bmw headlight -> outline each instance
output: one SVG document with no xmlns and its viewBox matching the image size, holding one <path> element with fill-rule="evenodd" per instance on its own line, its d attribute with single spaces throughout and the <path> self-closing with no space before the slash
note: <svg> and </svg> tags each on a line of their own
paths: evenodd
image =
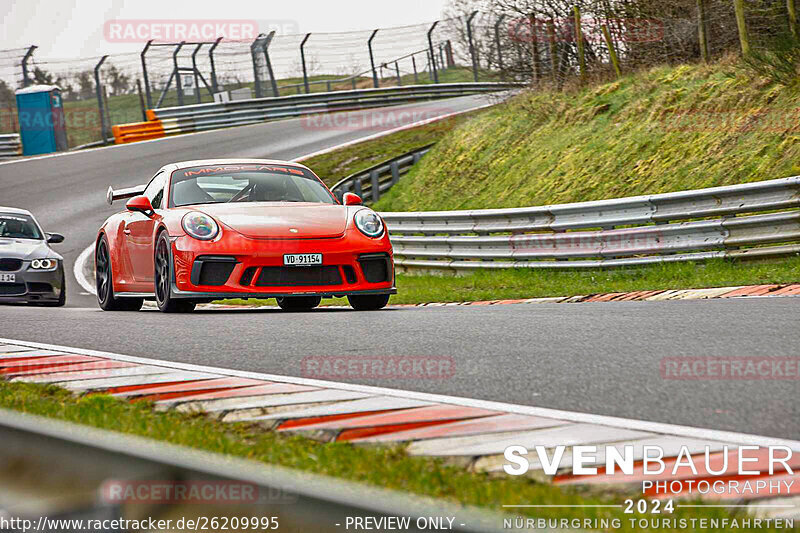
<svg viewBox="0 0 800 533">
<path fill-rule="evenodd" d="M 354 219 L 356 227 L 365 235 L 369 237 L 376 238 L 382 236 L 385 230 L 383 222 L 379 216 L 374 212 L 368 209 L 363 209 L 356 212 Z"/>
<path fill-rule="evenodd" d="M 43 271 L 52 271 L 56 269 L 58 265 L 58 261 L 55 259 L 35 259 L 31 261 L 30 270 Z"/>
<path fill-rule="evenodd" d="M 192 237 L 201 240 L 210 240 L 215 238 L 219 233 L 219 226 L 213 218 L 201 212 L 193 211 L 186 214 L 182 220 L 182 228 Z"/>
</svg>

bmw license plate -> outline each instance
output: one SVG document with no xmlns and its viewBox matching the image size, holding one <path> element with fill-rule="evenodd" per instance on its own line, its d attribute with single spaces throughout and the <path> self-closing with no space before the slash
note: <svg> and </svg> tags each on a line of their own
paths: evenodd
<svg viewBox="0 0 800 533">
<path fill-rule="evenodd" d="M 320 253 L 307 253 L 303 254 L 284 254 L 284 266 L 305 266 L 322 265 L 322 259 L 323 255 Z"/>
<path fill-rule="evenodd" d="M 14 283 L 15 281 L 15 274 L 0 274 L 0 283 Z"/>
</svg>

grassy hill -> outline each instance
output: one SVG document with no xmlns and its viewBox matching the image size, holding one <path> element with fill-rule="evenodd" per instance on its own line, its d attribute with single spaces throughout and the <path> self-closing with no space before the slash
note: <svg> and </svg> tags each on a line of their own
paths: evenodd
<svg viewBox="0 0 800 533">
<path fill-rule="evenodd" d="M 714 65 L 687 65 L 657 68 L 607 84 L 569 92 L 529 91 L 467 122 L 448 134 L 406 177 L 375 206 L 382 211 L 427 210 L 532 206 L 664 192 L 778 178 L 800 173 L 800 92 L 755 77 L 733 58 Z"/>
</svg>

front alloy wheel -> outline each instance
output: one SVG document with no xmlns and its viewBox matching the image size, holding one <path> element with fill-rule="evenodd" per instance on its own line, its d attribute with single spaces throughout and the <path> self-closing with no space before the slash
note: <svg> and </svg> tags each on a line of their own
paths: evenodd
<svg viewBox="0 0 800 533">
<path fill-rule="evenodd" d="M 275 299 L 281 309 L 289 311 L 308 311 L 318 306 L 321 302 L 321 297 L 315 296 L 295 296 L 291 297 L 280 297 Z"/>
<path fill-rule="evenodd" d="M 159 233 L 157 240 L 154 261 L 155 268 L 154 277 L 154 285 L 156 301 L 159 310 L 166 313 L 182 313 L 194 311 L 195 306 L 195 302 L 186 300 L 176 299 L 171 296 L 171 282 L 172 278 L 171 267 L 171 259 L 169 238 L 166 232 Z"/>
<path fill-rule="evenodd" d="M 377 295 L 350 295 L 347 297 L 350 304 L 355 310 L 362 311 L 376 310 L 381 309 L 387 305 L 390 297 L 390 294 L 379 294 Z"/>
</svg>

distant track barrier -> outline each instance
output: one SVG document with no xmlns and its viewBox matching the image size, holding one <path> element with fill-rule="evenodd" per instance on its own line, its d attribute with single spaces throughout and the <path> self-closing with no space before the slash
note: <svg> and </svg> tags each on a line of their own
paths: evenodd
<svg viewBox="0 0 800 533">
<path fill-rule="evenodd" d="M 358 110 L 406 104 L 461 96 L 490 93 L 520 88 L 521 84 L 507 83 L 453 83 L 445 84 L 420 85 L 323 93 L 317 93 L 202 104 L 147 110 L 148 122 L 135 123 L 112 126 L 116 144 L 151 139 L 173 134 L 203 131 L 321 113 Z"/>
<path fill-rule="evenodd" d="M 22 156 L 22 146 L 19 134 L 2 134 L 0 137 L 0 159 L 14 157 Z"/>
<path fill-rule="evenodd" d="M 341 180 L 330 188 L 340 201 L 345 192 L 352 192 L 362 197 L 366 203 L 376 202 L 384 192 L 396 184 L 400 177 L 409 171 L 413 165 L 417 163 L 422 156 L 430 150 L 433 144 L 429 144 L 351 175 Z"/>
<path fill-rule="evenodd" d="M 580 203 L 523 208 L 432 212 L 381 212 L 389 230 L 398 267 L 412 269 L 468 270 L 482 268 L 538 268 L 561 269 L 618 267 L 681 261 L 700 261 L 715 258 L 762 258 L 800 254 L 800 176 L 782 179 L 689 191 Z"/>
</svg>

